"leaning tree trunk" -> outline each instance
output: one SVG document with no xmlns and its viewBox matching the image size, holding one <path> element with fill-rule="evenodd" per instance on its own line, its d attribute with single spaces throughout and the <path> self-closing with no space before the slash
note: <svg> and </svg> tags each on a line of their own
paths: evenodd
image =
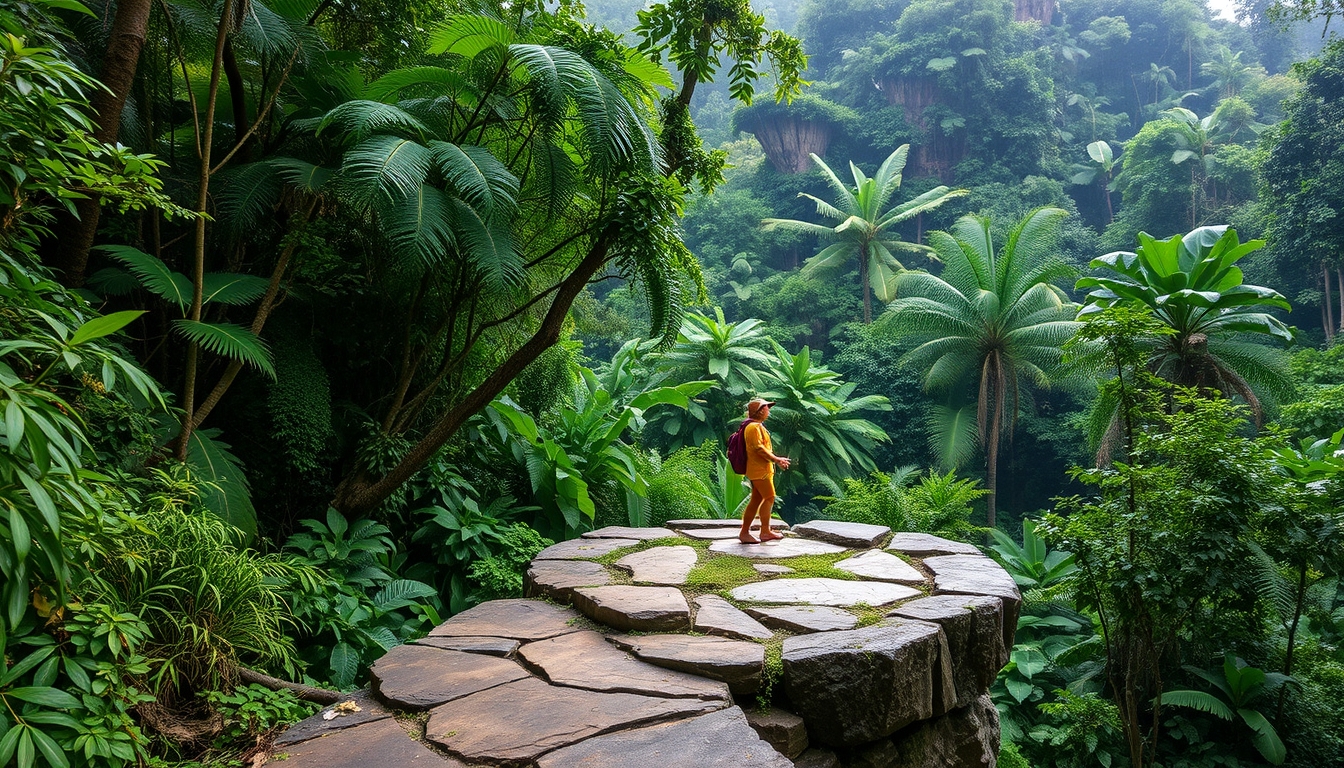
<svg viewBox="0 0 1344 768">
<path fill-rule="evenodd" d="M 119 133 L 121 115 L 133 84 L 150 16 L 151 0 L 119 0 L 103 62 L 100 80 L 106 88 L 95 88 L 89 99 L 95 125 L 94 138 L 107 143 L 115 142 Z M 63 215 L 55 230 L 64 233 L 55 243 L 52 266 L 61 272 L 67 285 L 78 287 L 84 283 L 89 251 L 93 243 L 100 216 L 99 199 L 91 197 L 75 201 L 76 218 Z"/>
</svg>

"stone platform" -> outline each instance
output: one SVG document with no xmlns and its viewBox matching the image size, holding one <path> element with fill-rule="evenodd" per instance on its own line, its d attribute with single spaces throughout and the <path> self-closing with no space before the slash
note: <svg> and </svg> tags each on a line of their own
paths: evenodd
<svg viewBox="0 0 1344 768">
<path fill-rule="evenodd" d="M 610 528 L 550 547 L 533 560 L 526 577 L 527 599 L 491 601 L 452 617 L 419 641 L 392 649 L 372 666 L 370 692 L 354 695 L 360 712 L 327 718 L 325 711 L 279 735 L 273 754 L 290 768 L 454 768 L 488 766 L 508 768 L 705 768 L 857 768 L 993 768 L 997 762 L 998 717 L 987 693 L 1011 646 L 1021 597 L 1008 574 L 970 545 L 864 525 L 816 520 L 796 527 L 783 540 L 751 546 L 712 533 L 737 525 L 731 521 L 670 521 L 667 528 Z"/>
</svg>

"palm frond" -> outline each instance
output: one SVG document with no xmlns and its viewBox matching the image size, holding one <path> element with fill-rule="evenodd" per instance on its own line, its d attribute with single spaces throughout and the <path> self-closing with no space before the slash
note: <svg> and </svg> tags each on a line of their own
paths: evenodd
<svg viewBox="0 0 1344 768">
<path fill-rule="evenodd" d="M 451 17 L 430 34 L 429 53 L 457 55 L 470 60 L 488 50 L 504 48 L 516 42 L 516 35 L 512 26 L 494 17 L 482 15 L 463 15 Z"/>
<path fill-rule="evenodd" d="M 205 304 L 215 303 L 238 306 L 249 304 L 261 298 L 269 287 L 269 280 L 253 275 L 226 273 L 207 273 L 202 276 L 202 286 L 203 300 Z"/>
<path fill-rule="evenodd" d="M 222 323 L 216 324 L 184 319 L 173 320 L 173 327 L 187 340 L 215 354 L 250 365 L 264 373 L 271 379 L 275 379 L 275 371 L 270 351 L 261 339 L 247 329 L 235 324 Z"/>
<path fill-rule="evenodd" d="M 430 132 L 429 128 L 419 119 L 397 106 L 376 101 L 356 99 L 344 102 L 328 112 L 319 123 L 315 132 L 319 136 L 329 128 L 334 127 L 351 142 L 359 142 L 376 133 L 388 133 L 403 137 L 420 137 Z M 384 140 L 393 137 L 384 135 Z"/>
<path fill-rule="evenodd" d="M 940 404 L 931 405 L 926 414 L 926 428 L 928 432 L 928 443 L 943 469 L 955 469 L 965 464 L 973 456 L 977 446 L 979 433 L 977 425 L 974 406 L 953 407 Z"/>
<path fill-rule="evenodd" d="M 361 142 L 345 154 L 341 173 L 359 204 L 368 205 L 378 202 L 390 202 L 418 195 L 420 187 L 425 184 L 433 164 L 433 153 L 421 144 L 392 135 L 379 135 Z"/>
<path fill-rule="evenodd" d="M 460 146 L 445 142 L 435 141 L 428 143 L 434 162 L 440 173 L 464 201 L 486 218 L 496 217 L 509 218 L 516 206 L 516 199 L 519 189 L 519 180 L 487 148 L 476 146 Z"/>
<path fill-rule="evenodd" d="M 496 290 L 503 290 L 520 284 L 524 276 L 523 260 L 514 245 L 509 220 L 503 217 L 484 217 L 474 208 L 465 202 L 454 198 L 451 203 L 455 226 L 459 236 L 459 244 L 465 251 L 470 262 L 485 275 L 487 285 Z"/>
<path fill-rule="evenodd" d="M 178 306 L 183 313 L 193 300 L 194 288 L 190 280 L 180 273 L 170 270 L 164 262 L 155 257 L 130 246 L 102 245 L 95 248 L 108 253 L 111 257 L 125 265 L 147 290 Z"/>
<path fill-rule="evenodd" d="M 459 71 L 436 66 L 417 66 L 392 71 L 382 76 L 366 87 L 364 96 L 371 100 L 383 102 L 409 89 L 439 93 L 447 92 L 457 101 L 466 106 L 475 107 L 479 102 L 481 93 Z"/>
<path fill-rule="evenodd" d="M 249 236 L 263 226 L 263 219 L 273 211 L 279 200 L 283 185 L 283 178 L 270 162 L 255 162 L 230 168 L 218 174 L 212 193 L 216 207 L 216 222 L 234 238 L 241 239 Z"/>
</svg>

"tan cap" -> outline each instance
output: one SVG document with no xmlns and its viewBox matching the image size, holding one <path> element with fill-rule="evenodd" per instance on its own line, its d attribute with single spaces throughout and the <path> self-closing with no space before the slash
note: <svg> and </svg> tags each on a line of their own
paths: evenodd
<svg viewBox="0 0 1344 768">
<path fill-rule="evenodd" d="M 761 398 L 754 398 L 747 405 L 747 411 L 749 415 L 754 415 L 762 406 L 773 406 L 776 401 L 768 401 Z"/>
</svg>

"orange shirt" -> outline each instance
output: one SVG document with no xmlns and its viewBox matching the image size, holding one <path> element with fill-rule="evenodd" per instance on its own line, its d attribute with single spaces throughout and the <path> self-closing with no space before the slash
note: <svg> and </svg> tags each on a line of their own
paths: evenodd
<svg viewBox="0 0 1344 768">
<path fill-rule="evenodd" d="M 758 421 L 753 421 L 745 427 L 744 435 L 747 457 L 746 477 L 750 480 L 772 479 L 774 472 L 774 464 L 768 457 L 773 450 L 770 435 L 762 423 Z"/>
</svg>

